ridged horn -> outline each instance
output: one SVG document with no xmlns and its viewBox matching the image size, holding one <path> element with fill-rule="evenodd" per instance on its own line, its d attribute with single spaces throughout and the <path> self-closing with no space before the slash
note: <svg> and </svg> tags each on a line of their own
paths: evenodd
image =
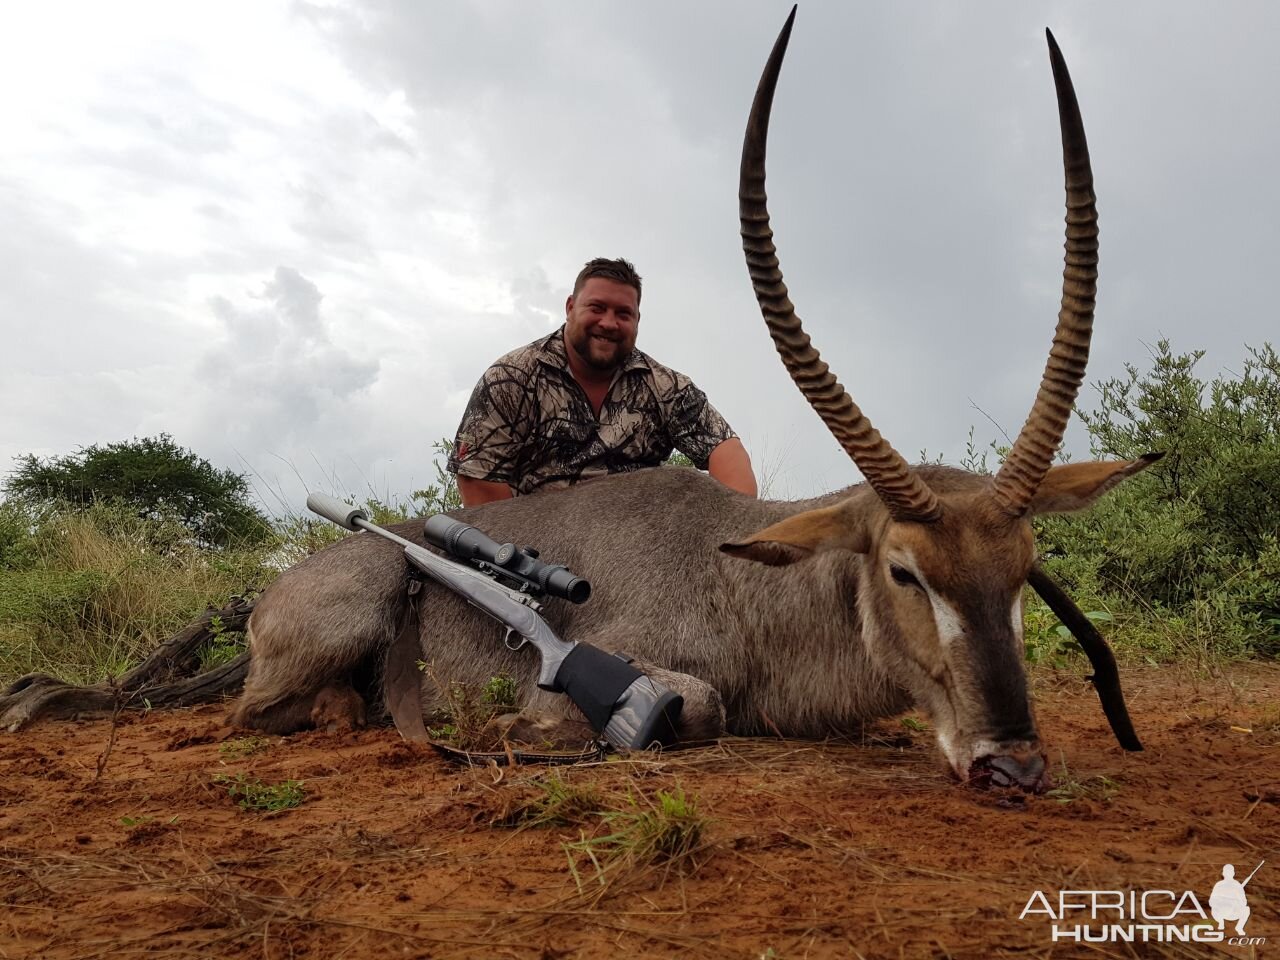
<svg viewBox="0 0 1280 960">
<path fill-rule="evenodd" d="M 782 277 L 771 230 L 765 188 L 765 164 L 767 133 L 774 92 L 796 13 L 794 6 L 770 54 L 755 95 L 744 140 L 740 174 L 740 220 L 744 252 L 754 291 L 775 346 L 795 384 L 869 482 L 895 520 L 925 522 L 936 520 L 942 512 L 934 492 L 913 472 L 903 457 L 879 434 L 823 362 L 802 327 Z"/>
<path fill-rule="evenodd" d="M 1058 322 L 1045 372 L 1033 408 L 996 477 L 994 495 L 999 505 L 1013 516 L 1023 516 L 1050 466 L 1062 439 L 1085 371 L 1089 350 L 1097 285 L 1098 237 L 1096 202 L 1087 144 L 1075 92 L 1064 60 L 1051 32 L 1046 31 L 1059 108 L 1065 175 L 1066 205 L 1066 233 L 1063 290 Z"/>
</svg>

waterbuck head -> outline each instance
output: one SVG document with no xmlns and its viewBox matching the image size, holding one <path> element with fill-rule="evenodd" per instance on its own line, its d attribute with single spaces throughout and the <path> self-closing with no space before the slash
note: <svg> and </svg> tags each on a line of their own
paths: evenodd
<svg viewBox="0 0 1280 960">
<path fill-rule="evenodd" d="M 1068 71 L 1052 35 L 1047 38 L 1059 109 L 1066 176 L 1066 261 L 1061 309 L 1050 355 L 1034 405 L 997 476 L 989 477 L 941 467 L 913 468 L 873 427 L 815 351 L 790 301 L 772 242 L 764 185 L 767 128 L 773 95 L 795 14 L 794 8 L 764 69 L 748 123 L 741 166 L 740 209 L 744 249 L 755 292 L 776 347 L 795 383 L 865 476 L 868 484 L 835 506 L 799 514 L 720 549 L 732 555 L 774 565 L 797 563 L 821 550 L 846 550 L 863 557 L 856 595 L 863 627 L 861 640 L 876 663 L 932 717 L 943 752 L 956 775 L 966 781 L 1039 790 L 1048 783 L 1042 749 L 1029 702 L 1023 657 L 1021 596 L 1036 555 L 1030 518 L 1039 513 L 1080 510 L 1156 458 L 1110 463 L 1052 464 L 1085 371 L 1092 325 L 1097 272 L 1097 219 L 1087 144 Z"/>
</svg>

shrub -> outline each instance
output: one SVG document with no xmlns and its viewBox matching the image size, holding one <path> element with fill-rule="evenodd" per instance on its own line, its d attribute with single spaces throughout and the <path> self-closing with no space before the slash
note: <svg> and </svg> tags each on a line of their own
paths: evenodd
<svg viewBox="0 0 1280 960">
<path fill-rule="evenodd" d="M 1177 354 L 1164 339 L 1157 344 L 1149 371 L 1127 366 L 1125 376 L 1101 382 L 1097 409 L 1080 414 L 1090 433 L 1095 457 L 1131 459 L 1150 451 L 1164 451 L 1164 459 L 1110 493 L 1087 513 L 1038 519 L 1042 555 L 1084 608 L 1104 610 L 1116 616 L 1116 635 L 1156 653 L 1205 656 L 1280 655 L 1280 381 L 1280 358 L 1270 346 L 1250 350 L 1240 373 L 1205 381 L 1194 372 L 1203 351 Z"/>
</svg>

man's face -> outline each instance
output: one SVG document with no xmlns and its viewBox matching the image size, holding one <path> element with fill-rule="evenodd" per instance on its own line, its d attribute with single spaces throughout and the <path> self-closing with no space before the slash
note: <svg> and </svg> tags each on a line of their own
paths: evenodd
<svg viewBox="0 0 1280 960">
<path fill-rule="evenodd" d="M 618 368 L 634 348 L 639 318 L 637 291 L 629 285 L 598 277 L 585 280 L 580 292 L 567 298 L 565 338 L 568 346 L 585 365 L 600 373 L 610 373 Z"/>
</svg>

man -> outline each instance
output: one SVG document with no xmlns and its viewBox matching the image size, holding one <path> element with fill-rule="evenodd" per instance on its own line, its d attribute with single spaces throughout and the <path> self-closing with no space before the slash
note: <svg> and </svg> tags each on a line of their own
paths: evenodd
<svg viewBox="0 0 1280 960">
<path fill-rule="evenodd" d="M 689 378 L 660 364 L 634 347 L 640 315 L 641 279 L 628 261 L 596 258 L 583 267 L 566 302 L 566 323 L 557 331 L 502 357 L 481 376 L 463 416 L 447 468 L 456 475 L 463 504 L 468 506 L 568 485 L 605 475 L 660 465 L 675 448 L 726 486 L 752 497 L 757 496 L 757 485 L 746 450 L 734 432 Z"/>
<path fill-rule="evenodd" d="M 1222 880 L 1218 881 L 1212 890 L 1209 901 L 1213 919 L 1217 922 L 1219 929 L 1223 929 L 1225 921 L 1236 921 L 1236 932 L 1238 936 L 1245 936 L 1245 925 L 1251 913 L 1244 887 L 1252 879 L 1253 873 L 1242 883 L 1235 880 L 1235 872 L 1233 864 L 1226 864 L 1222 869 Z"/>
</svg>

